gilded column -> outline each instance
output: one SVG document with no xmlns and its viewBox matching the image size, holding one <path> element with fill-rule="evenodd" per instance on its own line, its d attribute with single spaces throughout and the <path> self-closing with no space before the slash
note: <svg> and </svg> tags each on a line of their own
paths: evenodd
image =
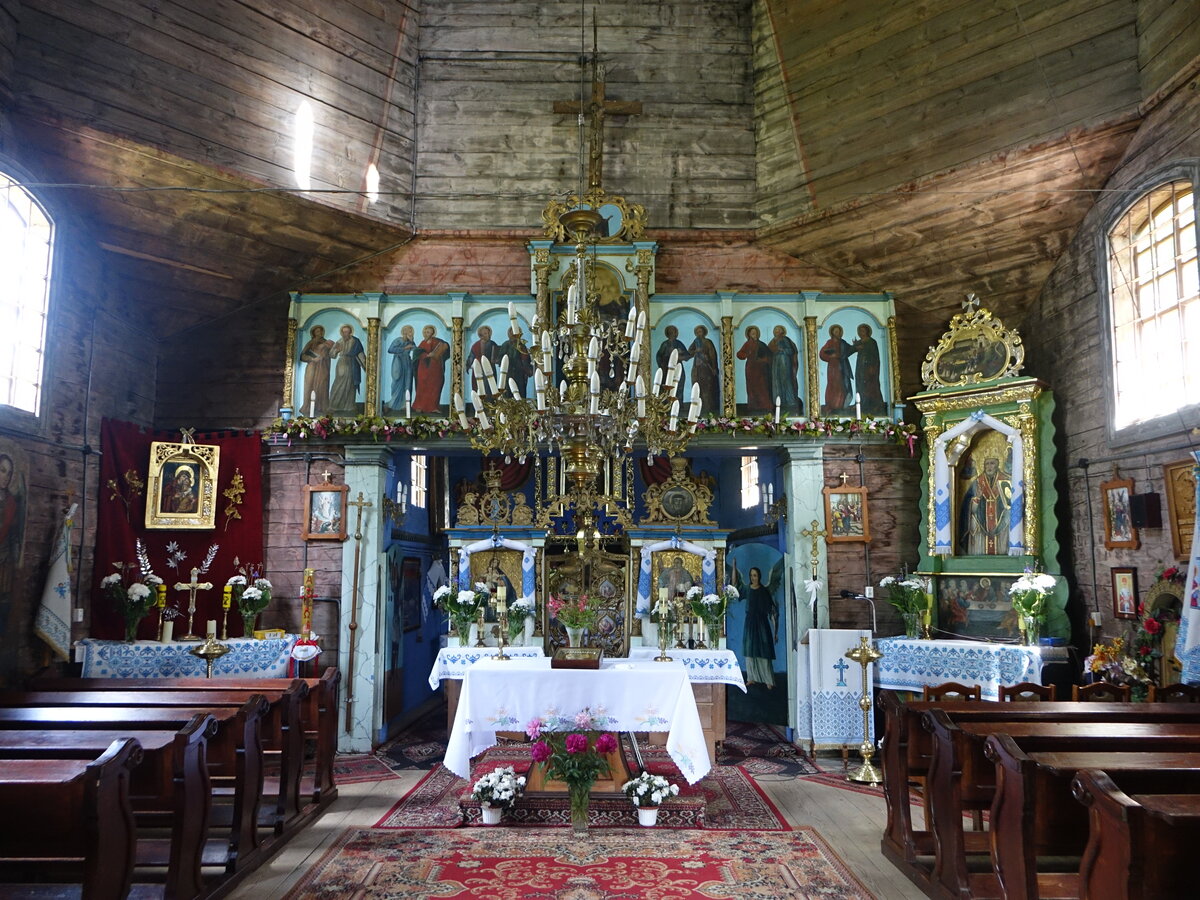
<svg viewBox="0 0 1200 900">
<path fill-rule="evenodd" d="M 900 406 L 902 402 L 902 392 L 900 378 L 900 370 L 897 333 L 895 315 L 888 317 L 887 323 L 888 343 L 890 359 L 892 401 L 892 406 Z M 903 420 L 902 414 L 896 418 Z"/>
<path fill-rule="evenodd" d="M 1036 417 L 1033 412 L 1031 401 L 1023 400 L 1018 402 L 1017 424 L 1020 432 L 1023 444 L 1024 511 L 1024 541 L 1027 554 L 1041 556 L 1038 477 L 1039 471 L 1038 427 Z"/>
<path fill-rule="evenodd" d="M 378 369 L 381 340 L 381 319 L 368 317 L 368 327 L 367 362 L 364 377 L 366 381 L 364 412 L 367 416 L 375 416 L 379 414 L 379 399 L 378 395 L 379 377 Z"/>
<path fill-rule="evenodd" d="M 722 384 L 724 414 L 728 419 L 736 416 L 736 394 L 733 345 L 733 316 L 726 316 L 721 319 Z"/>
<path fill-rule="evenodd" d="M 549 282 L 550 274 L 559 268 L 559 260 L 552 256 L 549 248 L 535 248 L 534 253 L 534 269 L 536 281 L 536 312 L 540 321 L 544 323 L 551 323 Z"/>
<path fill-rule="evenodd" d="M 817 317 L 809 316 L 804 318 L 805 330 L 806 358 L 806 371 L 808 398 L 807 414 L 813 418 L 819 417 L 821 411 L 818 360 L 818 348 Z"/>
<path fill-rule="evenodd" d="M 452 374 L 451 397 L 464 395 L 463 346 L 464 338 L 464 319 L 460 316 L 455 316 L 452 320 L 451 364 Z"/>
<path fill-rule="evenodd" d="M 927 414 L 924 424 L 925 439 L 927 451 L 928 492 L 927 529 L 927 551 L 931 556 L 935 553 L 937 528 L 936 519 L 936 487 L 934 479 L 936 457 L 935 448 L 935 442 L 942 430 L 939 417 Z"/>
<path fill-rule="evenodd" d="M 294 381 L 296 358 L 295 354 L 298 328 L 298 321 L 294 318 L 288 318 L 287 330 L 284 375 L 281 407 L 295 407 L 294 398 L 295 385 Z M 293 413 L 297 415 L 302 414 L 302 409 L 296 408 Z M 303 397 L 298 407 L 304 407 Z"/>
</svg>

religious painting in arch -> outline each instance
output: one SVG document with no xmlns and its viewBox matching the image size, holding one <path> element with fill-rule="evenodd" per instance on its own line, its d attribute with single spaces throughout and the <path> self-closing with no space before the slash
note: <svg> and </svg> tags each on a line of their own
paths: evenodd
<svg viewBox="0 0 1200 900">
<path fill-rule="evenodd" d="M 383 414 L 394 416 L 443 416 L 448 413 L 451 382 L 449 371 L 451 348 L 448 338 L 451 330 L 430 310 L 409 308 L 397 315 L 384 325 L 381 335 L 381 361 L 379 367 L 379 396 Z"/>
<path fill-rule="evenodd" d="M 465 399 L 469 401 L 476 397 L 493 397 L 500 393 L 510 394 L 514 385 L 521 398 L 532 397 L 534 367 L 529 342 L 532 332 L 527 321 L 520 314 L 510 318 L 507 307 L 497 307 L 477 316 L 464 331 L 463 364 L 463 381 L 468 389 Z M 516 324 L 514 336 L 513 320 Z"/>
<path fill-rule="evenodd" d="M 314 416 L 346 416 L 361 415 L 364 411 L 368 369 L 366 329 L 356 317 L 342 309 L 326 309 L 314 314 L 298 328 L 293 406 L 299 415 Z"/>
<path fill-rule="evenodd" d="M 981 429 L 974 434 L 967 447 L 958 458 L 955 483 L 955 556 L 1008 556 L 1011 502 L 1014 493 L 1013 454 L 1006 435 L 992 429 Z"/>
<path fill-rule="evenodd" d="M 518 550 L 499 548 L 478 551 L 470 555 L 470 576 L 473 584 L 485 584 L 494 601 L 498 595 L 499 591 L 503 587 L 506 602 L 510 604 L 522 595 L 523 576 L 522 569 L 523 554 Z M 485 621 L 497 622 L 497 614 L 494 604 L 489 604 L 485 611 Z"/>
<path fill-rule="evenodd" d="M 747 695 L 737 691 L 728 691 L 729 717 L 738 721 L 788 724 L 787 690 L 789 657 L 787 643 L 787 614 L 784 555 L 770 545 L 754 542 L 740 545 L 729 550 L 725 562 L 725 582 L 738 587 L 739 599 L 729 604 L 726 619 L 727 647 L 735 653 L 747 685 Z"/>
<path fill-rule="evenodd" d="M 719 416 L 723 414 L 720 346 L 721 342 L 720 328 L 704 313 L 688 308 L 678 308 L 660 317 L 651 331 L 651 347 L 654 381 L 658 380 L 660 371 L 667 375 L 673 353 L 684 371 L 675 391 L 681 407 L 680 415 L 686 415 L 693 395 L 693 385 L 699 385 L 700 416 Z"/>
<path fill-rule="evenodd" d="M 818 324 L 818 381 L 821 395 L 820 412 L 822 416 L 852 416 L 858 418 L 889 416 L 890 358 L 886 327 L 871 314 L 858 307 L 843 307 L 833 312 Z"/>
<path fill-rule="evenodd" d="M 735 328 L 733 339 L 735 358 L 735 407 L 738 414 L 752 416 L 774 415 L 777 403 L 781 418 L 803 416 L 806 408 L 804 345 L 803 331 L 792 316 L 776 308 L 759 308 L 743 318 Z"/>
<path fill-rule="evenodd" d="M 196 444 L 185 434 L 184 443 L 151 442 L 146 482 L 147 498 L 144 525 L 146 529 L 209 530 L 214 529 L 217 503 L 216 488 L 219 469 L 220 447 L 216 445 Z"/>
</svg>

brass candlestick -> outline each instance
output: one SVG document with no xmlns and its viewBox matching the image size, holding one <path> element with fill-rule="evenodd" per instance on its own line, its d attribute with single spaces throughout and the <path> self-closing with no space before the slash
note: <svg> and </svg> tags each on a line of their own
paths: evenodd
<svg viewBox="0 0 1200 900">
<path fill-rule="evenodd" d="M 201 644 L 188 650 L 189 654 L 205 660 L 206 664 L 206 678 L 212 679 L 213 662 L 228 653 L 232 649 L 229 645 L 218 643 L 215 636 L 209 635 Z"/>
<path fill-rule="evenodd" d="M 871 784 L 879 784 L 882 780 L 880 771 L 870 762 L 875 750 L 870 737 L 870 712 L 872 705 L 867 670 L 870 664 L 882 658 L 883 654 L 872 645 L 868 637 L 861 635 L 859 645 L 846 651 L 845 656 L 861 665 L 862 669 L 862 692 L 859 703 L 860 707 L 863 711 L 863 739 L 860 745 L 861 765 L 855 772 L 847 776 L 848 781 Z"/>
<path fill-rule="evenodd" d="M 498 596 L 494 602 L 497 610 L 498 628 L 498 652 L 494 658 L 498 660 L 507 660 L 511 658 L 505 652 L 508 624 L 507 604 L 505 600 L 502 596 Z"/>
<path fill-rule="evenodd" d="M 228 640 L 227 627 L 227 619 L 229 611 L 229 605 L 223 605 L 222 621 L 221 628 L 221 640 Z"/>
<path fill-rule="evenodd" d="M 677 595 L 676 600 L 676 640 L 675 649 L 686 649 L 686 644 L 683 639 L 684 635 L 685 603 L 683 595 Z"/>
<path fill-rule="evenodd" d="M 658 641 L 660 653 L 655 659 L 655 661 L 672 661 L 672 657 L 667 654 L 667 644 L 669 637 L 669 619 L 666 613 L 665 602 L 660 602 L 658 629 Z"/>
<path fill-rule="evenodd" d="M 485 613 L 482 604 L 479 609 L 477 618 L 478 634 L 478 638 L 475 647 L 485 647 L 486 643 L 484 637 Z"/>
</svg>

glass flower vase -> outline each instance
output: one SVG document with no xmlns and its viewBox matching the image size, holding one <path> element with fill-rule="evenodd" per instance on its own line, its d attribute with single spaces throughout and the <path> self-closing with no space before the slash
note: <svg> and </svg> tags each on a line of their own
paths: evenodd
<svg viewBox="0 0 1200 900">
<path fill-rule="evenodd" d="M 902 614 L 905 630 L 905 638 L 911 640 L 915 640 L 919 638 L 921 633 L 921 614 L 916 612 L 907 612 Z"/>
<path fill-rule="evenodd" d="M 243 623 L 243 636 L 246 638 L 253 638 L 254 634 L 255 626 L 258 615 L 257 613 L 250 614 L 242 613 Z"/>
<path fill-rule="evenodd" d="M 1041 618 L 1034 616 L 1022 616 L 1022 643 L 1027 646 L 1038 646 L 1040 643 L 1041 631 Z"/>
<path fill-rule="evenodd" d="M 576 835 L 586 835 L 588 831 L 588 819 L 590 792 L 591 785 L 587 783 L 569 783 L 570 812 L 572 829 Z"/>
<path fill-rule="evenodd" d="M 572 648 L 578 648 L 583 646 L 583 634 L 585 629 L 581 627 L 564 626 L 568 640 L 568 646 Z"/>
<path fill-rule="evenodd" d="M 471 626 L 475 623 L 472 618 L 455 619 L 455 628 L 457 635 L 459 647 L 467 647 L 471 646 Z"/>
<path fill-rule="evenodd" d="M 137 641 L 137 632 L 141 621 L 144 616 L 140 615 L 134 617 L 126 616 L 125 621 L 125 640 L 128 644 Z"/>
<path fill-rule="evenodd" d="M 717 623 L 706 623 L 707 639 L 707 644 L 709 650 L 718 650 L 721 636 L 721 625 L 718 621 Z"/>
</svg>

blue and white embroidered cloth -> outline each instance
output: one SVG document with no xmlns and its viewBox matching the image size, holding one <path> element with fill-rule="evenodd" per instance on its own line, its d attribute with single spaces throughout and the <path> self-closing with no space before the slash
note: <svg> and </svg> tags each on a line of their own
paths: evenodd
<svg viewBox="0 0 1200 900">
<path fill-rule="evenodd" d="M 436 690 L 441 680 L 462 680 L 469 668 L 481 659 L 496 657 L 499 651 L 499 647 L 445 647 L 440 650 L 430 673 L 428 681 L 430 688 Z M 511 647 L 506 647 L 506 654 L 515 658 L 542 658 L 544 654 L 541 646 L 527 647 Z"/>
<path fill-rule="evenodd" d="M 879 688 L 920 692 L 925 685 L 932 686 L 952 681 L 968 685 L 981 685 L 983 699 L 998 700 L 998 688 L 1026 681 L 1040 682 L 1043 662 L 1040 648 L 980 642 L 941 640 L 911 640 L 903 638 L 888 638 L 877 641 L 878 648 L 885 656 L 875 664 L 876 681 Z"/>
<path fill-rule="evenodd" d="M 127 642 L 83 639 L 76 646 L 76 660 L 82 662 L 82 678 L 143 678 L 205 677 L 206 662 L 190 654 L 188 650 L 199 645 L 185 642 L 162 643 L 147 641 Z M 299 636 L 294 634 L 265 640 L 238 638 L 221 641 L 232 649 L 213 663 L 213 678 L 264 678 L 287 677 L 291 651 Z"/>
<path fill-rule="evenodd" d="M 683 664 L 692 683 L 718 683 L 737 687 L 746 693 L 746 688 L 743 674 L 739 667 L 736 654 L 730 650 L 685 650 L 668 648 L 667 655 Z M 629 650 L 629 659 L 637 661 L 653 661 L 660 653 L 659 649 L 654 647 L 636 647 Z"/>
<path fill-rule="evenodd" d="M 862 665 L 847 659 L 845 653 L 859 644 L 860 637 L 872 638 L 871 630 L 839 629 L 809 629 L 807 642 L 799 647 L 797 673 L 797 737 L 817 747 L 856 745 L 863 740 L 863 712 L 860 703 L 862 692 Z M 874 739 L 874 716 L 869 718 L 870 739 Z M 868 664 L 868 685 L 872 682 L 872 664 Z"/>
<path fill-rule="evenodd" d="M 616 659 L 603 661 L 600 670 L 550 669 L 550 659 L 481 660 L 467 670 L 444 759 L 446 767 L 460 777 L 470 778 L 470 759 L 496 743 L 496 731 L 523 730 L 534 717 L 547 721 L 572 718 L 587 709 L 603 731 L 668 732 L 666 749 L 688 783 L 695 783 L 709 771 L 711 764 L 695 700 L 684 666 L 680 662 L 660 663 Z"/>
</svg>

